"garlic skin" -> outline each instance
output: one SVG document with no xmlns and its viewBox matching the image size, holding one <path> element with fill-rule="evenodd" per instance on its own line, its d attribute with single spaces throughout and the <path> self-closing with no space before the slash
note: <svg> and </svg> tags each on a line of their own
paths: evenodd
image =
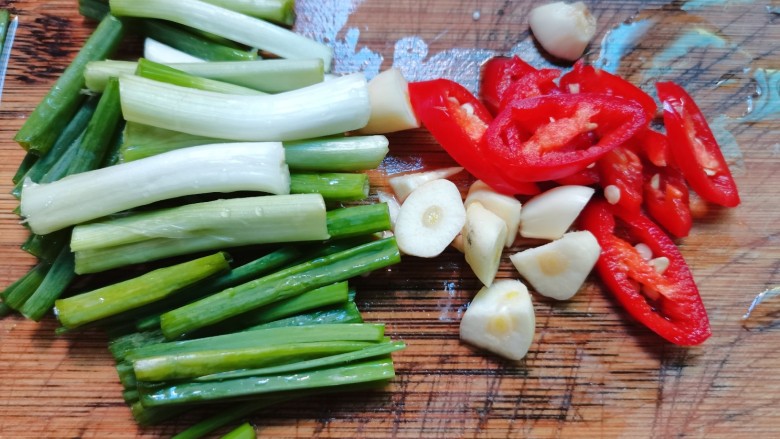
<svg viewBox="0 0 780 439">
<path fill-rule="evenodd" d="M 511 360 L 520 360 L 526 355 L 533 341 L 535 330 L 535 316 L 531 297 L 526 286 L 518 280 L 501 279 L 496 281 L 489 287 L 483 287 L 474 298 L 462 318 L 460 326 L 460 338 L 465 342 L 487 350 Z"/>
<path fill-rule="evenodd" d="M 510 256 L 510 259 L 518 271 L 534 288 L 541 295 L 558 300 L 568 300 L 576 294 L 595 265 L 600 255 L 601 249 L 595 237 L 589 231 L 567 232 L 562 238 L 541 246 L 522 251 Z"/>
<path fill-rule="evenodd" d="M 554 56 L 565 60 L 574 61 L 581 57 L 589 43 L 596 33 L 596 20 L 584 3 L 580 1 L 571 4 L 560 1 L 536 7 L 529 13 L 529 25 L 535 37 L 541 46 L 549 53 Z"/>
</svg>

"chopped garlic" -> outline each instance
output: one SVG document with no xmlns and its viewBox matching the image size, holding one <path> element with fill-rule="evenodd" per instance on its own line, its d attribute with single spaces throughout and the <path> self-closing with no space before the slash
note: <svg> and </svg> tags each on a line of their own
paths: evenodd
<svg viewBox="0 0 780 439">
<path fill-rule="evenodd" d="M 574 61 L 580 57 L 596 32 L 596 20 L 582 1 L 570 4 L 563 2 L 554 2 L 534 8 L 529 15 L 529 22 L 532 32 L 539 43 L 546 51 L 555 56 L 567 60 Z"/>
</svg>

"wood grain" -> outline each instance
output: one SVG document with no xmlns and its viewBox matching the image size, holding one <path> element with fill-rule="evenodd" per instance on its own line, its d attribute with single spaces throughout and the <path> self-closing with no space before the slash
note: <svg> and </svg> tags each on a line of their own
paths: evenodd
<svg viewBox="0 0 780 439">
<path fill-rule="evenodd" d="M 593 279 L 570 303 L 553 303 L 536 295 L 537 335 L 528 357 L 517 365 L 464 346 L 458 339 L 458 319 L 479 284 L 460 255 L 452 251 L 432 260 L 406 258 L 402 264 L 355 281 L 361 307 L 369 320 L 387 322 L 389 336 L 407 341 L 409 348 L 394 355 L 399 375 L 385 390 L 368 394 L 297 401 L 253 417 L 261 436 L 276 437 L 773 437 L 780 431 L 780 373 L 780 316 L 776 301 L 764 304 L 746 324 L 740 320 L 755 294 L 780 283 L 780 205 L 777 201 L 780 125 L 776 114 L 759 122 L 729 124 L 742 153 L 733 164 L 744 203 L 734 210 L 711 209 L 680 244 L 696 278 L 711 319 L 713 335 L 701 348 L 679 348 L 666 343 L 628 318 Z M 156 428 L 137 429 L 124 405 L 103 334 L 94 332 L 55 338 L 53 318 L 37 324 L 15 316 L 0 320 L 0 438 L 34 437 L 87 438 L 169 436 L 201 416 L 197 412 Z M 654 17 L 659 23 L 623 60 L 620 71 L 638 83 L 659 79 L 646 77 L 655 60 L 685 29 L 705 29 L 732 45 L 734 50 L 699 47 L 688 51 L 662 74 L 685 84 L 711 120 L 724 114 L 737 119 L 759 95 L 745 68 L 778 68 L 780 30 L 764 2 L 719 2 L 703 11 L 683 12 L 678 1 L 588 1 L 599 21 L 599 35 L 593 44 L 591 59 L 596 59 L 603 33 L 633 16 Z M 9 195 L 10 179 L 24 154 L 11 138 L 94 26 L 77 15 L 75 1 L 0 1 L 0 5 L 20 15 L 20 26 L 0 111 L 0 289 L 26 272 L 34 260 L 17 248 L 27 235 L 11 212 L 17 202 Z M 394 42 L 415 35 L 428 44 L 429 56 L 451 48 L 482 48 L 504 53 L 529 36 L 524 18 L 533 1 L 416 1 L 344 0 L 354 7 L 347 26 L 359 29 L 359 45 L 382 55 L 384 68 L 392 65 Z M 386 175 L 399 169 L 446 166 L 453 164 L 427 133 L 421 130 L 391 136 L 392 158 L 371 175 L 375 190 L 386 186 Z M 516 277 L 507 255 L 530 244 L 520 241 L 503 258 L 499 277 Z M 299 0 L 299 7 L 318 7 L 316 0 Z M 465 190 L 469 177 L 459 176 L 456 182 Z M 473 20 L 473 11 L 480 10 L 480 20 Z"/>
</svg>

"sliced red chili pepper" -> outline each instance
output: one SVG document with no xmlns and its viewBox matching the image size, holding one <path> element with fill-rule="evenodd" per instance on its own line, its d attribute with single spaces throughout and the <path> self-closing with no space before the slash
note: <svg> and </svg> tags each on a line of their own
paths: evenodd
<svg viewBox="0 0 780 439">
<path fill-rule="evenodd" d="M 663 102 L 664 122 L 671 147 L 671 156 L 692 189 L 704 199 L 710 202 L 729 207 L 737 206 L 740 202 L 736 184 L 715 138 L 704 116 L 698 106 L 682 87 L 672 82 L 658 82 L 656 86 L 659 98 Z"/>
<path fill-rule="evenodd" d="M 660 225 L 673 235 L 680 238 L 688 235 L 692 226 L 692 216 L 689 204 L 689 193 L 688 188 L 681 173 L 675 167 L 658 167 L 647 165 L 644 172 L 644 188 L 645 206 L 649 215 Z"/>
<path fill-rule="evenodd" d="M 663 134 L 648 128 L 640 131 L 629 141 L 627 145 L 635 149 L 638 154 L 646 159 L 655 166 L 663 167 L 669 165 L 671 161 L 669 157 L 670 153 L 669 143 L 667 137 Z"/>
<path fill-rule="evenodd" d="M 652 221 L 640 213 L 632 214 L 612 206 L 602 200 L 594 200 L 585 208 L 580 217 L 580 226 L 594 234 L 602 249 L 596 268 L 604 284 L 625 309 L 636 319 L 665 339 L 678 345 L 698 345 L 711 335 L 707 314 L 688 266 L 672 240 Z M 659 274 L 653 265 L 642 257 L 633 244 L 642 242 L 651 248 L 654 257 L 666 257 L 669 262 L 668 268 Z"/>
<path fill-rule="evenodd" d="M 559 88 L 554 81 L 560 76 L 561 71 L 557 69 L 537 69 L 523 61 L 518 57 L 493 57 L 483 65 L 480 88 L 480 96 L 486 107 L 494 116 L 509 103 L 514 100 L 558 92 Z"/>
<path fill-rule="evenodd" d="M 641 208 L 643 197 L 643 176 L 641 158 L 629 149 L 621 146 L 608 152 L 598 160 L 597 165 L 600 177 L 599 182 L 602 187 L 615 186 L 619 191 L 619 197 L 615 205 L 632 212 L 638 212 Z"/>
<path fill-rule="evenodd" d="M 481 141 L 488 126 L 493 119 L 487 110 L 469 91 L 457 83 L 443 79 L 408 84 L 410 99 L 415 112 L 423 124 L 451 157 L 475 177 L 481 180 L 497 191 L 508 194 L 532 195 L 541 192 L 534 183 L 520 182 L 506 176 L 499 168 L 503 164 L 493 162 L 484 154 Z"/>
<path fill-rule="evenodd" d="M 571 93 L 599 93 L 622 97 L 640 103 L 646 112 L 648 121 L 653 119 L 657 111 L 657 106 L 654 99 L 638 87 L 623 78 L 585 64 L 581 59 L 575 63 L 572 70 L 565 74 L 560 81 L 560 87 L 563 91 Z"/>
<path fill-rule="evenodd" d="M 569 176 L 583 170 L 607 152 L 624 143 L 646 125 L 647 119 L 641 106 L 634 102 L 618 97 L 593 94 L 580 94 L 576 95 L 556 94 L 515 101 L 501 112 L 486 132 L 487 153 L 506 170 L 511 170 L 514 177 L 521 181 L 539 181 L 554 180 Z M 586 142 L 582 139 L 593 139 Z"/>
</svg>

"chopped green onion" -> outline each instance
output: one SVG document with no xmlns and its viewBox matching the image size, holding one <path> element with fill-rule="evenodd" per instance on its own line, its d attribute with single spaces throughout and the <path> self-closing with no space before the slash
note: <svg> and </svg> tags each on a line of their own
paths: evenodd
<svg viewBox="0 0 780 439">
<path fill-rule="evenodd" d="M 326 201 L 353 201 L 362 200 L 368 197 L 369 186 L 368 175 L 361 173 L 291 173 L 290 192 L 299 194 L 308 193 L 320 193 Z"/>
<path fill-rule="evenodd" d="M 263 93 L 256 90 L 227 83 L 213 80 L 192 75 L 168 66 L 143 58 L 138 61 L 136 73 L 139 76 L 157 81 L 164 82 L 180 86 L 228 94 L 249 95 L 261 95 Z"/>
<path fill-rule="evenodd" d="M 26 241 L 22 244 L 21 249 L 42 260 L 50 263 L 54 261 L 62 247 L 68 244 L 71 237 L 71 229 L 64 229 L 53 233 L 45 235 L 30 235 Z"/>
<path fill-rule="evenodd" d="M 279 93 L 298 89 L 323 82 L 324 78 L 324 69 L 322 59 L 269 59 L 244 62 L 174 63 L 169 66 L 197 76 L 213 79 L 270 93 Z"/>
<path fill-rule="evenodd" d="M 179 150 L 133 162 L 83 173 L 48 184 L 26 186 L 23 191 L 21 211 L 34 233 L 45 234 L 68 226 L 157 201 L 187 195 L 212 192 L 229 192 L 243 190 L 253 190 L 274 193 L 287 193 L 289 189 L 288 171 L 284 162 L 284 151 L 280 143 L 238 143 L 227 145 L 205 145 L 185 150 Z"/>
<path fill-rule="evenodd" d="M 193 425 L 172 437 L 172 439 L 198 439 L 230 423 L 245 417 L 264 408 L 277 405 L 284 402 L 302 396 L 297 392 L 289 392 L 284 394 L 275 395 L 253 400 L 232 406 L 230 409 L 222 411 Z"/>
<path fill-rule="evenodd" d="M 197 135 L 244 141 L 286 141 L 330 135 L 360 128 L 367 123 L 370 112 L 366 80 L 364 76 L 359 73 L 344 76 L 322 83 L 280 94 L 253 96 L 231 95 L 176 86 L 135 76 L 120 76 L 122 112 L 127 121 L 150 125 Z"/>
<path fill-rule="evenodd" d="M 17 170 L 12 178 L 12 183 L 16 184 L 22 182 L 24 177 L 38 160 L 39 156 L 28 151 L 17 169 Z"/>
<path fill-rule="evenodd" d="M 164 314 L 161 317 L 161 327 L 166 337 L 171 339 L 270 303 L 300 294 L 308 290 L 334 283 L 399 262 L 400 256 L 395 240 L 391 238 L 387 238 L 300 264 L 248 283 L 226 290 Z"/>
<path fill-rule="evenodd" d="M 186 262 L 169 267 L 158 269 L 132 279 L 68 298 L 55 301 L 55 311 L 61 324 L 67 328 L 73 328 L 163 299 L 185 287 L 215 274 L 230 269 L 224 252 Z"/>
<path fill-rule="evenodd" d="M 84 97 L 81 93 L 84 83 L 84 69 L 87 62 L 100 59 L 104 59 L 113 52 L 123 37 L 123 26 L 121 21 L 110 15 L 104 18 L 85 44 L 76 57 L 37 107 L 30 115 L 14 139 L 26 149 L 41 155 L 46 154 L 54 143 L 59 135 L 71 119 Z"/>
<path fill-rule="evenodd" d="M 307 314 L 302 314 L 282 319 L 260 324 L 246 329 L 248 331 L 280 327 L 293 326 L 302 326 L 324 324 L 336 324 L 363 323 L 363 320 L 358 309 L 354 302 L 349 302 L 339 307 L 325 310 L 317 311 Z M 267 309 L 262 307 L 261 311 Z M 269 308 L 273 305 L 269 305 Z"/>
<path fill-rule="evenodd" d="M 329 71 L 333 55 L 331 50 L 328 46 L 259 19 L 197 0 L 110 0 L 111 12 L 118 16 L 129 16 L 145 18 L 155 18 L 171 21 L 220 36 L 236 42 L 270 52 L 283 58 L 299 59 L 304 58 L 319 58 L 323 60 L 326 70 Z"/>
<path fill-rule="evenodd" d="M 331 210 L 327 213 L 328 229 L 333 239 L 340 239 L 349 238 L 384 231 L 390 229 L 390 216 L 388 207 L 386 203 L 377 203 Z"/>
<path fill-rule="evenodd" d="M 376 135 L 372 136 L 332 137 L 284 142 L 286 158 L 289 167 L 295 171 L 302 171 L 341 172 L 366 170 L 377 168 L 389 151 L 388 147 L 389 143 L 385 136 Z"/>
<path fill-rule="evenodd" d="M 375 381 L 391 380 L 395 375 L 392 361 L 388 357 L 350 365 L 310 371 L 304 373 L 263 377 L 259 379 L 255 377 L 227 380 L 220 382 L 188 382 L 172 385 L 168 387 L 149 386 L 139 383 L 140 402 L 146 407 L 159 407 L 174 404 L 191 403 L 275 392 L 338 386 Z"/>
<path fill-rule="evenodd" d="M 106 1 L 96 0 L 79 0 L 79 11 L 80 15 L 93 20 L 98 21 L 102 20 L 104 17 L 110 13 L 110 9 Z"/>
<path fill-rule="evenodd" d="M 245 51 L 234 45 L 225 45 L 200 36 L 171 24 L 157 20 L 140 20 L 140 30 L 145 36 L 197 58 L 209 61 L 247 61 L 257 59 L 257 54 L 253 51 Z"/>
</svg>

